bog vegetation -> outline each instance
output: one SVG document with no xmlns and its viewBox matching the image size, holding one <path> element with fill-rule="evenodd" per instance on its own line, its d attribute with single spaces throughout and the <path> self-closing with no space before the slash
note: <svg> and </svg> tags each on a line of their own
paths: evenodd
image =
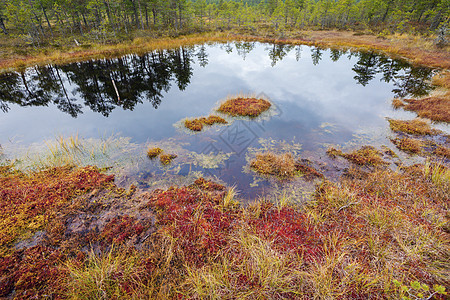
<svg viewBox="0 0 450 300">
<path fill-rule="evenodd" d="M 338 184 L 323 180 L 310 202 L 301 206 L 286 194 L 274 199 L 258 200 L 246 207 L 240 207 L 235 190 L 199 177 L 192 185 L 176 187 L 140 194 L 132 186 L 128 191 L 115 187 L 112 176 L 102 175 L 97 168 L 57 168 L 24 173 L 11 166 L 2 166 L 0 192 L 2 199 L 2 213 L 0 270 L 2 275 L 0 296 L 14 296 L 27 299 L 44 297 L 93 299 L 102 298 L 243 298 L 305 298 L 336 299 L 397 298 L 410 295 L 433 295 L 442 300 L 449 282 L 449 238 L 448 207 L 450 191 L 450 170 L 442 164 L 432 162 L 398 169 L 376 168 L 362 177 L 357 162 Z M 127 201 L 139 206 L 137 214 L 130 214 L 122 207 Z M 102 223 L 97 223 L 108 211 L 111 216 Z M 115 205 L 122 208 L 115 213 L 109 208 Z M 83 225 L 78 222 L 84 216 L 90 215 Z"/>
<path fill-rule="evenodd" d="M 450 238 L 449 211 L 450 179 L 448 137 L 423 119 L 387 120 L 395 136 L 391 141 L 401 152 L 428 157 L 422 164 L 392 166 L 387 158 L 396 156 L 391 149 L 380 150 L 368 145 L 348 153 L 330 146 L 327 153 L 330 157 L 346 161 L 345 173 L 338 182 L 331 182 L 306 161 L 289 153 L 259 152 L 249 164 L 251 169 L 259 174 L 285 180 L 297 175 L 316 180 L 316 189 L 308 203 L 299 204 L 294 197 L 287 194 L 258 199 L 244 208 L 235 189 L 201 178 L 186 186 L 176 186 L 145 192 L 132 185 L 127 189 L 116 187 L 113 176 L 94 166 L 78 167 L 70 160 L 66 166 L 42 166 L 23 170 L 0 157 L 0 297 L 27 299 L 56 298 L 88 299 L 201 298 L 234 299 L 248 298 L 277 299 L 287 298 L 310 299 L 446 299 L 446 287 L 450 286 Z M 189 41 L 170 39 L 183 34 L 207 31 L 220 32 L 229 30 L 248 35 L 244 38 L 293 38 L 299 43 L 312 43 L 301 32 L 312 29 L 351 29 L 345 40 L 327 39 L 327 31 L 314 33 L 326 45 L 367 46 L 409 56 L 424 64 L 448 68 L 447 31 L 450 9 L 446 0 L 340 0 L 336 1 L 322 0 L 227 0 L 106 0 L 63 1 L 59 0 L 0 0 L 0 55 L 5 58 L 27 57 L 31 49 L 41 48 L 45 56 L 49 51 L 76 44 L 77 52 L 60 54 L 56 57 L 81 59 L 97 53 L 122 54 L 129 49 L 147 49 L 141 37 L 163 37 L 155 47 L 175 47 L 183 44 L 228 39 L 227 35 L 191 36 Z M 449 123 L 449 73 L 442 72 L 433 82 L 442 89 L 439 94 L 422 99 L 394 99 L 393 107 L 416 112 L 419 117 Z M 235 98 L 223 103 L 217 111 L 234 116 L 256 117 L 272 105 L 267 100 Z M 218 115 L 185 120 L 184 125 L 194 131 L 201 131 L 204 126 L 228 122 Z M 170 149 L 150 148 L 146 153 L 149 159 L 159 158 L 158 164 L 169 165 L 177 156 Z M 89 52 L 97 44 L 111 44 L 135 38 L 133 43 Z M 415 34 L 410 45 L 399 34 L 396 41 L 383 43 L 387 36 L 398 33 Z M 418 33 L 432 37 L 433 43 L 415 38 Z M 25 67 L 25 60 L 11 64 L 20 69 Z M 370 39 L 355 40 L 363 34 L 373 35 Z M 415 54 L 415 47 L 423 47 L 425 51 Z"/>
</svg>

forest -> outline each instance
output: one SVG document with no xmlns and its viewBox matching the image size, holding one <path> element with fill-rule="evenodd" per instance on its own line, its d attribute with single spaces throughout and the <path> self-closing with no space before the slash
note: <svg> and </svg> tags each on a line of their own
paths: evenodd
<svg viewBox="0 0 450 300">
<path fill-rule="evenodd" d="M 76 36 L 97 42 L 108 42 L 127 39 L 134 33 L 139 31 L 156 36 L 162 34 L 176 35 L 197 32 L 236 29 L 252 33 L 264 28 L 281 36 L 285 31 L 306 29 L 339 29 L 366 30 L 387 34 L 397 32 L 430 33 L 447 26 L 450 20 L 450 0 L 265 0 L 261 1 L 253 0 L 127 0 L 0 0 L 0 32 L 5 36 L 18 38 L 36 47 L 52 41 L 57 46 L 59 38 Z"/>
</svg>

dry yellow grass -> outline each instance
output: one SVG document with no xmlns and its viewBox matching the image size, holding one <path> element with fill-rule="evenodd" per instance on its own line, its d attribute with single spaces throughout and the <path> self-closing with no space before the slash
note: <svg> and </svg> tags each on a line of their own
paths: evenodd
<svg viewBox="0 0 450 300">
<path fill-rule="evenodd" d="M 388 119 L 391 130 L 398 132 L 402 132 L 410 134 L 419 135 L 431 135 L 440 134 L 440 130 L 432 129 L 429 123 L 425 121 L 420 119 L 408 120 L 400 120 Z"/>
</svg>

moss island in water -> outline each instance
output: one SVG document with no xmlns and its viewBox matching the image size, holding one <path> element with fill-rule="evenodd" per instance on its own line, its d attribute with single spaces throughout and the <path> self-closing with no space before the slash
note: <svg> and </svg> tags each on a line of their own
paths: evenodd
<svg viewBox="0 0 450 300">
<path fill-rule="evenodd" d="M 169 165 L 172 161 L 174 159 L 178 156 L 174 154 L 165 154 L 163 150 L 161 148 L 157 147 L 152 147 L 154 148 L 149 148 L 147 151 L 147 157 L 152 160 L 159 156 L 161 164 L 165 165 Z"/>
<path fill-rule="evenodd" d="M 271 107 L 271 103 L 264 99 L 260 99 L 249 97 L 238 97 L 232 98 L 227 100 L 221 104 L 217 111 L 234 117 L 239 116 L 246 116 L 252 118 L 258 117 L 262 113 L 266 111 Z"/>
<path fill-rule="evenodd" d="M 203 117 L 192 119 L 188 119 L 184 121 L 184 126 L 189 129 L 193 131 L 200 131 L 203 129 L 204 125 L 211 126 L 215 124 L 225 124 L 229 123 L 223 118 L 215 115 L 211 115 L 207 117 Z"/>
<path fill-rule="evenodd" d="M 290 153 L 277 154 L 270 151 L 262 153 L 257 153 L 255 158 L 250 163 L 250 168 L 260 175 L 269 176 L 273 176 L 284 179 L 302 175 L 304 176 L 306 180 L 312 180 L 316 178 L 324 178 L 323 174 L 322 174 L 309 165 L 309 161 L 305 159 L 295 161 L 293 155 Z"/>
</svg>

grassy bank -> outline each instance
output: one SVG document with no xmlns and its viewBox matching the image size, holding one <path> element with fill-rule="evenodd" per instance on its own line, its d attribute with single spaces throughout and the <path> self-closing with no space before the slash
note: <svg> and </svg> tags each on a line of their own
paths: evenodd
<svg viewBox="0 0 450 300">
<path fill-rule="evenodd" d="M 28 52 L 14 50 L 20 46 L 8 45 L 7 41 L 3 43 L 4 48 L 0 57 L 0 69 L 20 68 L 37 64 L 65 63 L 96 58 L 115 57 L 130 53 L 141 53 L 159 49 L 163 49 L 200 44 L 208 42 L 253 41 L 281 43 L 302 44 L 334 48 L 339 47 L 375 50 L 382 51 L 392 55 L 408 58 L 413 63 L 442 68 L 450 68 L 450 46 L 439 48 L 435 46 L 433 37 L 418 36 L 405 34 L 383 35 L 367 34 L 349 31 L 316 31 L 306 30 L 299 32 L 285 32 L 283 35 L 265 32 L 242 33 L 233 31 L 203 33 L 180 36 L 175 38 L 169 37 L 152 38 L 148 37 L 138 37 L 131 40 L 110 45 L 92 43 L 88 42 L 83 45 L 77 45 L 71 42 L 71 46 L 59 47 L 48 46 L 38 49 L 32 49 Z"/>
<path fill-rule="evenodd" d="M 319 185 L 312 201 L 300 207 L 287 195 L 257 201 L 244 208 L 239 206 L 234 190 L 200 178 L 193 185 L 145 193 L 138 192 L 132 187 L 128 190 L 119 189 L 95 168 L 57 168 L 25 173 L 6 167 L 2 168 L 0 191 L 5 217 L 1 229 L 1 243 L 1 267 L 0 296 L 14 296 L 27 299 L 47 295 L 57 298 L 96 299 L 148 298 L 213 298 L 218 299 L 257 298 L 378 299 L 397 299 L 410 293 L 417 296 L 443 292 L 450 282 L 448 203 L 450 192 L 450 169 L 440 164 L 431 163 L 407 167 L 395 171 L 385 168 L 378 168 L 364 175 L 357 165 L 350 169 L 343 180 L 336 184 L 325 180 Z M 24 222 L 5 224 L 18 218 Z"/>
</svg>

